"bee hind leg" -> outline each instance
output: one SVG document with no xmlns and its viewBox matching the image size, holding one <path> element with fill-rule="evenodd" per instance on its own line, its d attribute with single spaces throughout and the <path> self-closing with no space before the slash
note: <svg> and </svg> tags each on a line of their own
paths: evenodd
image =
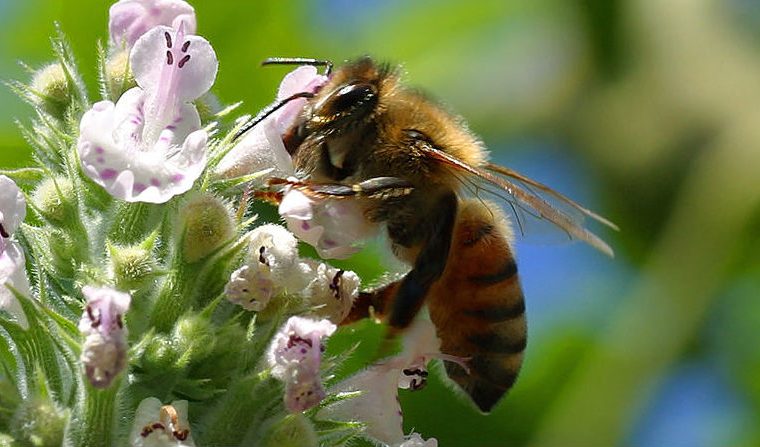
<svg viewBox="0 0 760 447">
<path fill-rule="evenodd" d="M 456 195 L 452 192 L 444 195 L 438 200 L 433 212 L 422 224 L 427 226 L 421 248 L 412 269 L 399 283 L 392 304 L 388 321 L 391 336 L 408 327 L 420 309 L 433 283 L 441 277 L 446 266 L 456 220 L 458 201 Z"/>
</svg>

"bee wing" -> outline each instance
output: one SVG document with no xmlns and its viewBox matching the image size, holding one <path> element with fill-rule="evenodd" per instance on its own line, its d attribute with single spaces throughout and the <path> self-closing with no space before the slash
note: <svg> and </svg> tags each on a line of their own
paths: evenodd
<svg viewBox="0 0 760 447">
<path fill-rule="evenodd" d="M 581 214 L 612 228 L 618 229 L 613 223 L 585 208 L 563 195 L 540 183 L 530 179 L 510 169 L 488 163 L 484 168 L 472 166 L 441 150 L 429 146 L 424 149 L 430 158 L 456 170 L 478 178 L 500 189 L 507 196 L 502 196 L 515 207 L 525 210 L 529 213 L 552 223 L 568 234 L 571 238 L 581 240 L 602 252 L 612 257 L 614 253 L 610 246 L 600 238 L 583 226 L 581 220 L 564 211 L 534 191 L 534 187 L 560 203 Z"/>
</svg>

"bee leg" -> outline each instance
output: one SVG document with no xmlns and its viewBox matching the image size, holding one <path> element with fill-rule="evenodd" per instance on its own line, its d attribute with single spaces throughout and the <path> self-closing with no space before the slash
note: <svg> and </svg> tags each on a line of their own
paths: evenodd
<svg viewBox="0 0 760 447">
<path fill-rule="evenodd" d="M 400 281 L 396 281 L 371 291 L 360 292 L 353 304 L 352 308 L 349 314 L 341 321 L 341 325 L 349 324 L 370 317 L 380 319 L 384 318 L 389 310 L 392 306 L 393 298 L 396 296 Z"/>
<path fill-rule="evenodd" d="M 410 325 L 423 303 L 431 286 L 442 274 L 446 266 L 457 215 L 457 197 L 453 192 L 445 195 L 438 200 L 433 213 L 425 222 L 428 227 L 426 232 L 427 236 L 416 259 L 412 270 L 400 281 L 388 321 L 390 328 L 389 335 L 393 336 Z"/>
<path fill-rule="evenodd" d="M 271 179 L 269 184 L 288 184 L 299 190 L 308 196 L 319 198 L 336 198 L 334 199 L 361 197 L 375 199 L 385 199 L 407 195 L 413 190 L 412 184 L 406 180 L 395 177 L 376 177 L 355 184 L 349 185 L 334 183 L 295 182 L 283 179 Z"/>
</svg>

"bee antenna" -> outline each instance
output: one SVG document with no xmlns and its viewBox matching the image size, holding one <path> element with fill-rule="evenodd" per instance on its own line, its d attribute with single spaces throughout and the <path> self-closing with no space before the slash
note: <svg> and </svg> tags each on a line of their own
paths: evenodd
<svg viewBox="0 0 760 447">
<path fill-rule="evenodd" d="M 323 60 L 311 58 L 294 57 L 294 58 L 271 57 L 264 60 L 261 64 L 262 66 L 271 65 L 308 65 L 320 67 L 325 67 L 324 75 L 329 76 L 333 67 L 333 62 L 328 60 Z"/>
<path fill-rule="evenodd" d="M 241 129 L 236 133 L 232 140 L 234 142 L 244 134 L 258 124 L 291 101 L 301 98 L 313 98 L 315 93 L 307 92 L 299 92 L 288 97 L 280 101 L 274 103 L 266 107 Z"/>
</svg>

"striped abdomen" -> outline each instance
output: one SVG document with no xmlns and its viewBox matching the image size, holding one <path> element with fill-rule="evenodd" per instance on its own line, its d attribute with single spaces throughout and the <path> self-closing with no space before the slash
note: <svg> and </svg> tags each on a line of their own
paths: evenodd
<svg viewBox="0 0 760 447">
<path fill-rule="evenodd" d="M 426 299 L 432 320 L 437 328 L 443 353 L 468 358 L 469 374 L 456 363 L 446 362 L 446 370 L 449 376 L 465 390 L 482 411 L 489 412 L 515 382 L 522 363 L 527 337 L 524 300 L 510 243 L 511 229 L 499 207 L 493 206 L 490 210 L 479 200 L 467 200 L 460 203 L 454 235 L 445 271 L 441 278 L 434 283 Z"/>
</svg>

